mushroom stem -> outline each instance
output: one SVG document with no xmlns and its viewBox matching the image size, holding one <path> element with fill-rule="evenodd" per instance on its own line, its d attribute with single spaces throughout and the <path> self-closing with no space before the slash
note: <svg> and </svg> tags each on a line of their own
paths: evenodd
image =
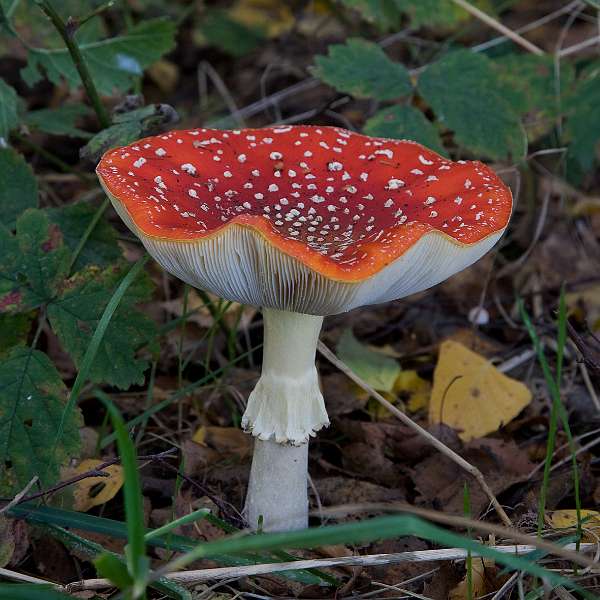
<svg viewBox="0 0 600 600">
<path fill-rule="evenodd" d="M 250 395 L 242 421 L 242 427 L 260 439 L 296 445 L 306 442 L 316 431 L 329 424 L 322 394 L 320 390 L 315 362 L 316 346 L 324 317 L 263 308 L 264 334 L 262 374 L 255 388 Z"/>
<path fill-rule="evenodd" d="M 299 446 L 285 445 L 272 441 L 256 438 L 245 509 L 245 515 L 251 529 L 257 529 L 262 517 L 262 531 L 288 531 L 307 528 L 308 524 L 308 496 L 307 492 L 308 476 L 308 442 Z"/>
<path fill-rule="evenodd" d="M 261 377 L 250 396 L 242 421 L 242 426 L 256 437 L 253 460 L 246 504 L 246 514 L 251 527 L 256 528 L 261 515 L 264 530 L 288 530 L 306 527 L 308 518 L 307 479 L 308 438 L 329 422 L 319 384 L 315 361 L 316 348 L 323 318 L 315 316 L 263 308 L 264 331 L 263 364 Z"/>
</svg>

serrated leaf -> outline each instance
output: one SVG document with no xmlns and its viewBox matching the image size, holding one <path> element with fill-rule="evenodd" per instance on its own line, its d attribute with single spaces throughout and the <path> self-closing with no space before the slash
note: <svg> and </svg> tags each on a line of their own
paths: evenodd
<svg viewBox="0 0 600 600">
<path fill-rule="evenodd" d="M 360 377 L 370 385 L 377 390 L 389 392 L 393 389 L 394 384 L 401 370 L 399 364 L 392 358 L 374 350 L 359 342 L 354 336 L 351 330 L 347 329 L 343 333 L 337 346 L 337 352 L 340 359 L 345 363 Z"/>
<path fill-rule="evenodd" d="M 569 149 L 569 157 L 584 171 L 589 171 L 593 166 L 596 160 L 598 144 L 600 140 L 600 112 L 598 108 L 600 104 L 600 62 L 595 61 L 582 75 L 573 94 L 566 103 L 568 119 L 566 124 L 565 133 L 570 142 Z"/>
<path fill-rule="evenodd" d="M 372 98 L 380 100 L 389 100 L 410 94 L 412 90 L 409 74 L 404 66 L 389 59 L 378 45 L 368 41 L 356 38 L 349 40 L 344 44 L 330 46 L 328 56 L 317 56 L 315 60 L 316 66 L 312 68 L 314 75 L 341 92 L 350 94 L 358 98 Z"/>
<path fill-rule="evenodd" d="M 441 154 L 445 154 L 442 143 L 436 128 L 430 121 L 426 119 L 421 111 L 411 106 L 396 105 L 380 110 L 364 124 L 364 133 L 374 136 L 398 139 L 404 139 L 416 141 Z"/>
<path fill-rule="evenodd" d="M 573 87 L 574 77 L 574 69 L 572 64 L 565 62 L 561 65 L 560 78 L 556 76 L 554 59 L 550 56 L 540 56 L 511 53 L 494 60 L 493 64 L 503 91 L 503 96 L 517 113 L 524 117 L 529 140 L 534 140 L 547 133 L 554 124 L 554 120 L 560 113 L 562 109 L 562 96 Z"/>
<path fill-rule="evenodd" d="M 90 110 L 84 104 L 72 104 L 50 109 L 42 109 L 29 112 L 25 115 L 24 120 L 27 126 L 31 129 L 42 131 L 49 134 L 81 138 L 90 138 L 93 134 L 77 127 L 76 123 L 82 118 L 90 114 Z"/>
<path fill-rule="evenodd" d="M 92 78 L 100 94 L 112 95 L 115 91 L 124 93 L 131 88 L 135 80 L 140 77 L 145 69 L 174 47 L 176 28 L 175 23 L 167 19 L 159 18 L 145 21 L 133 27 L 124 35 L 100 41 L 80 44 L 80 49 L 85 59 Z M 29 50 L 27 67 L 22 70 L 21 75 L 30 86 L 42 79 L 42 71 L 53 84 L 59 85 L 62 79 L 66 80 L 70 88 L 75 88 L 81 85 L 80 77 L 70 56 L 66 49 L 49 50 L 36 48 Z"/>
<path fill-rule="evenodd" d="M 2 79 L 0 77 L 0 138 L 5 140 L 8 138 L 9 132 L 17 126 L 19 121 L 17 112 L 18 102 L 18 97 L 16 91 Z"/>
<path fill-rule="evenodd" d="M 37 181 L 31 168 L 20 154 L 11 148 L 0 148 L 0 222 L 10 229 L 14 228 L 17 217 L 27 209 L 37 207 L 38 203 L 38 190 Z M 0 113 L 2 110 L 0 100 Z"/>
<path fill-rule="evenodd" d="M 433 109 L 439 122 L 449 129 L 453 131 L 456 143 L 467 149 L 477 156 L 484 156 L 494 159 L 521 159 L 526 152 L 527 140 L 518 115 L 503 97 L 503 90 L 488 58 L 463 49 L 449 54 L 427 67 L 420 77 L 418 83 L 419 92 Z"/>
<path fill-rule="evenodd" d="M 106 383 L 124 389 L 144 381 L 144 372 L 148 365 L 147 361 L 135 356 L 138 347 L 152 339 L 156 330 L 154 322 L 137 310 L 134 305 L 150 298 L 152 285 L 148 276 L 142 275 L 125 293 L 107 328 L 89 373 L 89 379 L 96 383 Z M 122 271 L 114 266 L 102 271 L 91 267 L 77 274 L 65 283 L 65 287 L 59 297 L 48 305 L 47 312 L 50 322 L 62 345 L 79 367 L 100 318 L 122 277 Z"/>
<path fill-rule="evenodd" d="M 44 488 L 58 481 L 60 467 L 73 456 L 78 454 L 80 442 L 79 436 L 80 416 L 78 409 L 66 415 L 62 426 L 63 434 L 53 453 L 48 453 L 48 448 L 54 439 L 63 415 L 63 411 L 67 398 L 67 391 L 56 369 L 48 357 L 40 351 L 24 347 L 15 347 L 0 362 L 0 465 L 0 494 L 9 495 L 23 488 L 34 476 L 38 476 Z"/>
<path fill-rule="evenodd" d="M 12 235 L 8 230 L 0 225 L 0 313 L 17 313 L 35 308 L 50 300 L 57 294 L 58 288 L 67 273 L 70 253 L 63 243 L 60 230 L 56 225 L 50 224 L 47 217 L 41 210 L 29 209 L 18 219 L 16 235 Z"/>
<path fill-rule="evenodd" d="M 89 236 L 71 270 L 77 271 L 87 266 L 93 265 L 104 267 L 113 264 L 123 256 L 118 243 L 118 235 L 116 230 L 110 225 L 106 219 L 101 218 Z M 77 247 L 96 212 L 96 207 L 86 202 L 79 202 L 74 204 L 46 210 L 49 220 L 60 227 L 63 235 L 65 245 L 73 252 Z"/>
<path fill-rule="evenodd" d="M 174 108 L 166 104 L 152 104 L 139 109 L 115 115 L 113 119 L 114 124 L 95 135 L 80 151 L 80 157 L 97 161 L 104 152 L 111 148 L 126 145 L 139 138 L 159 132 L 165 127 L 178 121 L 179 117 Z"/>
<path fill-rule="evenodd" d="M 23 345 L 26 343 L 28 334 L 31 328 L 32 317 L 28 314 L 12 315 L 0 314 L 0 358 L 6 354 L 8 350 L 17 345 Z"/>
</svg>

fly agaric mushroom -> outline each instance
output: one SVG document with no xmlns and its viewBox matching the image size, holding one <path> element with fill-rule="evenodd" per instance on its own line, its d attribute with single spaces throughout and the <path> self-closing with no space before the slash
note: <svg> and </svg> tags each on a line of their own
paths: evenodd
<svg viewBox="0 0 600 600">
<path fill-rule="evenodd" d="M 228 131 L 204 129 L 174 131 L 107 152 L 96 169 L 103 186 L 120 216 L 164 269 L 191 285 L 237 302 L 262 307 L 264 322 L 263 372 L 248 401 L 242 425 L 256 437 L 246 508 L 247 519 L 254 528 L 262 515 L 264 529 L 277 531 L 307 526 L 307 442 L 328 420 L 315 366 L 316 345 L 324 316 L 348 311 L 356 307 L 394 300 L 433 286 L 476 261 L 498 241 L 510 218 L 512 203 L 510 190 L 487 166 L 478 162 L 453 162 L 416 143 L 369 137 L 333 127 L 282 126 Z"/>
</svg>

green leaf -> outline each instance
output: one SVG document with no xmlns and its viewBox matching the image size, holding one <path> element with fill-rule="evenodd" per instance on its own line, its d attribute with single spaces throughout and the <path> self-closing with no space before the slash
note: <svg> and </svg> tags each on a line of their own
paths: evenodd
<svg viewBox="0 0 600 600">
<path fill-rule="evenodd" d="M 207 11 L 199 28 L 199 32 L 206 42 L 233 56 L 243 56 L 255 50 L 266 38 L 266 34 L 262 30 L 255 28 L 251 28 L 230 17 L 225 10 L 217 9 Z"/>
<path fill-rule="evenodd" d="M 55 225 L 50 224 L 47 217 L 41 210 L 29 209 L 18 219 L 16 235 L 12 235 L 8 230 L 0 225 L 0 312 L 16 313 L 36 308 L 50 300 L 58 293 L 58 289 L 67 273 L 70 252 L 63 244 L 60 229 Z"/>
<path fill-rule="evenodd" d="M 15 226 L 16 220 L 22 212 L 29 208 L 38 207 L 38 190 L 37 181 L 32 170 L 22 156 L 11 148 L 0 148 L 0 222 L 12 230 Z M 2 107 L 0 98 L 0 112 Z"/>
<path fill-rule="evenodd" d="M 600 141 L 600 112 L 598 108 L 600 104 L 600 61 L 595 61 L 582 75 L 572 96 L 567 102 L 567 112 L 568 118 L 565 130 L 565 134 L 570 142 L 569 149 L 569 158 L 583 171 L 590 171 L 595 162 L 598 145 Z"/>
<path fill-rule="evenodd" d="M 525 124 L 530 142 L 549 132 L 554 125 L 554 121 L 562 112 L 562 97 L 574 87 L 574 69 L 571 63 L 565 62 L 561 64 L 560 77 L 555 74 L 555 68 L 554 59 L 550 56 L 536 56 L 531 54 L 511 53 L 494 60 L 493 65 L 503 92 L 503 96 L 515 111 L 525 119 Z"/>
<path fill-rule="evenodd" d="M 94 560 L 94 565 L 99 575 L 110 580 L 117 587 L 121 590 L 124 590 L 131 586 L 133 580 L 127 569 L 127 567 L 125 563 L 117 557 L 112 554 L 104 553 Z"/>
<path fill-rule="evenodd" d="M 360 13 L 364 20 L 376 26 L 382 31 L 388 31 L 399 26 L 401 21 L 401 12 L 397 6 L 396 2 L 388 0 L 341 0 L 341 3 L 348 8 L 355 10 Z"/>
<path fill-rule="evenodd" d="M 75 271 L 91 265 L 103 267 L 113 264 L 123 256 L 118 243 L 118 235 L 115 229 L 110 225 L 106 219 L 101 218 L 89 236 L 78 257 L 73 267 Z M 95 215 L 97 208 L 86 202 L 80 202 L 73 204 L 46 210 L 49 220 L 60 227 L 63 234 L 65 244 L 71 252 L 75 251 L 89 224 Z"/>
<path fill-rule="evenodd" d="M 72 457 L 78 455 L 80 443 L 79 430 L 81 423 L 80 413 L 77 408 L 68 414 L 63 424 L 63 435 L 54 452 L 47 452 L 61 422 L 67 397 L 67 391 L 54 365 L 44 353 L 30 348 L 17 346 L 11 350 L 7 356 L 0 361 L 0 465 L 0 495 L 10 495 L 24 487 L 35 475 L 39 476 L 42 487 L 50 486 L 58 480 L 60 467 Z"/>
<path fill-rule="evenodd" d="M 460 50 L 447 55 L 424 70 L 419 79 L 418 90 L 434 111 L 439 122 L 454 132 L 455 142 L 478 156 L 482 155 L 494 159 L 520 159 L 525 155 L 527 143 L 526 137 L 518 115 L 503 96 L 503 90 L 490 61 L 484 56 L 464 50 Z"/>
<path fill-rule="evenodd" d="M 416 141 L 441 154 L 445 154 L 442 143 L 436 128 L 430 121 L 426 119 L 421 111 L 411 106 L 397 105 L 380 110 L 365 123 L 364 131 L 367 135 L 397 139 L 404 139 Z"/>
<path fill-rule="evenodd" d="M 148 365 L 147 361 L 136 356 L 137 348 L 155 336 L 156 328 L 154 322 L 134 308 L 137 303 L 148 300 L 152 291 L 152 285 L 148 275 L 142 274 L 128 289 L 109 323 L 89 373 L 89 380 L 95 383 L 107 383 L 123 389 L 144 382 L 144 372 Z M 104 311 L 123 275 L 123 270 L 113 267 L 102 271 L 92 266 L 78 273 L 66 282 L 60 295 L 48 305 L 48 318 L 61 343 L 79 369 L 93 334 Z"/>
<path fill-rule="evenodd" d="M 42 131 L 49 134 L 73 137 L 78 138 L 90 138 L 94 135 L 77 127 L 76 124 L 81 118 L 90 114 L 89 108 L 82 104 L 70 104 L 52 109 L 42 109 L 29 112 L 25 115 L 24 120 L 27 126 L 31 129 Z"/>
<path fill-rule="evenodd" d="M 5 355 L 8 350 L 17 345 L 24 345 L 27 341 L 28 334 L 31 328 L 32 316 L 28 314 L 12 315 L 0 314 L 0 359 Z"/>
<path fill-rule="evenodd" d="M 0 600 L 73 600 L 73 596 L 58 592 L 52 585 L 34 584 L 0 584 Z"/>
<path fill-rule="evenodd" d="M 341 92 L 350 94 L 358 98 L 372 98 L 380 100 L 389 100 L 410 94 L 412 90 L 409 74 L 404 66 L 389 59 L 378 45 L 361 39 L 351 39 L 342 45 L 335 45 L 329 46 L 329 56 L 317 56 L 315 60 L 317 66 L 313 67 L 314 75 Z"/>
<path fill-rule="evenodd" d="M 347 328 L 342 335 L 337 346 L 338 357 L 345 363 L 360 377 L 375 389 L 390 392 L 401 370 L 397 361 L 360 343 L 354 336 L 351 330 Z"/>
<path fill-rule="evenodd" d="M 114 124 L 98 133 L 81 149 L 80 154 L 82 158 L 86 158 L 96 162 L 104 152 L 111 148 L 126 145 L 142 137 L 159 132 L 165 127 L 178 121 L 179 117 L 174 108 L 166 104 L 152 104 L 142 108 L 116 115 L 113 119 Z"/>
<path fill-rule="evenodd" d="M 102 94 L 110 95 L 116 92 L 125 92 L 131 88 L 135 80 L 140 77 L 145 69 L 174 47 L 175 41 L 176 26 L 174 22 L 162 17 L 144 21 L 133 27 L 124 35 L 100 41 L 80 44 L 80 48 L 97 89 Z M 53 50 L 35 48 L 29 50 L 27 67 L 21 71 L 21 76 L 31 86 L 41 80 L 43 71 L 52 83 L 59 85 L 65 78 L 70 88 L 75 88 L 81 85 L 81 80 L 68 51 L 64 48 Z"/>
<path fill-rule="evenodd" d="M 16 91 L 2 79 L 0 77 L 0 139 L 6 141 L 10 131 L 18 126 L 19 121 L 17 112 L 18 104 L 18 97 Z"/>
</svg>

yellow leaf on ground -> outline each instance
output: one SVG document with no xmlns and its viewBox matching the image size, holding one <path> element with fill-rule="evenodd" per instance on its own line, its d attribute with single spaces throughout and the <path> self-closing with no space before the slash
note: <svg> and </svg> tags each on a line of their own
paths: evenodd
<svg viewBox="0 0 600 600">
<path fill-rule="evenodd" d="M 268 37 L 272 38 L 280 35 L 292 29 L 295 23 L 294 14 L 288 5 L 277 0 L 239 0 L 229 12 L 230 17 L 250 28 L 257 28 L 265 31 Z"/>
<path fill-rule="evenodd" d="M 472 598 L 476 598 L 481 597 L 494 590 L 494 580 L 495 568 L 494 561 L 477 557 L 472 557 L 471 580 L 471 586 Z M 450 600 L 465 600 L 469 599 L 467 574 L 462 581 L 454 588 L 450 591 L 449 596 Z"/>
<path fill-rule="evenodd" d="M 251 455 L 253 445 L 252 436 L 245 433 L 237 427 L 201 426 L 195 433 L 192 438 L 193 441 L 201 445 L 210 447 L 225 454 L 233 454 L 241 458 Z"/>
<path fill-rule="evenodd" d="M 102 470 L 103 472 L 108 473 L 108 477 L 96 476 L 98 477 L 88 477 L 76 483 L 74 487 L 74 509 L 81 512 L 85 512 L 93 507 L 106 503 L 114 497 L 123 485 L 123 468 L 119 465 L 112 465 Z M 96 459 L 85 459 L 71 472 L 71 476 L 91 471 L 104 462 Z"/>
<path fill-rule="evenodd" d="M 597 542 L 600 538 L 600 512 L 592 510 L 583 509 L 580 511 L 582 522 L 582 528 L 584 532 L 583 541 L 593 543 Z M 563 509 L 550 512 L 547 515 L 547 521 L 552 528 L 557 529 L 576 528 L 577 524 L 577 511 L 574 509 Z"/>
<path fill-rule="evenodd" d="M 394 385 L 393 391 L 399 398 L 405 402 L 409 411 L 415 412 L 428 406 L 431 391 L 431 386 L 430 382 L 421 378 L 415 370 L 401 371 Z"/>
<path fill-rule="evenodd" d="M 466 441 L 492 433 L 516 417 L 531 400 L 531 393 L 524 384 L 505 375 L 499 371 L 485 358 L 454 341 L 446 341 L 441 344 L 438 361 L 434 374 L 433 388 L 429 406 L 429 422 L 432 424 L 441 422 L 457 430 L 462 440 Z"/>
<path fill-rule="evenodd" d="M 380 392 L 384 397 L 393 404 L 404 410 L 404 406 L 412 413 L 427 407 L 431 391 L 431 383 L 421 378 L 415 370 L 406 370 L 400 372 L 395 381 L 391 392 Z M 367 406 L 368 413 L 376 420 L 381 420 L 394 418 L 391 412 L 374 399 L 370 399 Z M 368 394 L 356 386 L 358 397 L 368 397 Z"/>
</svg>

